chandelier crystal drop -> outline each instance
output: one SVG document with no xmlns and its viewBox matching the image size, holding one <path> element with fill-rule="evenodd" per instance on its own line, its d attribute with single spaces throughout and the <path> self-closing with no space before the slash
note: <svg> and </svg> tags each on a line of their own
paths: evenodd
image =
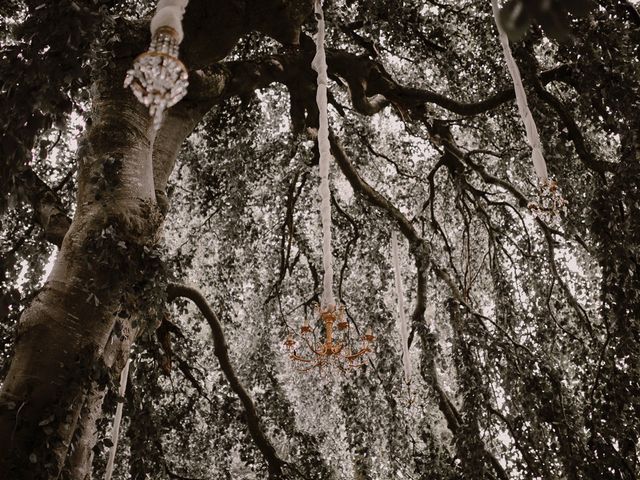
<svg viewBox="0 0 640 480">
<path fill-rule="evenodd" d="M 138 100 L 148 108 L 153 121 L 154 129 L 158 130 L 162 120 L 164 111 L 179 102 L 187 93 L 188 81 L 188 74 L 186 66 L 178 59 L 179 45 L 177 32 L 170 27 L 161 27 L 154 34 L 149 50 L 137 57 L 131 69 L 127 72 L 124 84 L 125 88 L 130 87 Z"/>
</svg>

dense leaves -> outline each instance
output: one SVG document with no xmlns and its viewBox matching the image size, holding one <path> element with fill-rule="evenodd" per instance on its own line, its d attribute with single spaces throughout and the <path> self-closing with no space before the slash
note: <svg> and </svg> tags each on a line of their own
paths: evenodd
<svg viewBox="0 0 640 480">
<path fill-rule="evenodd" d="M 640 17 L 632 1 L 563 2 L 513 1 L 505 3 L 502 20 L 517 41 L 513 46 L 543 143 L 550 172 L 569 204 L 550 224 L 534 217 L 526 205 L 539 195 L 521 122 L 511 97 L 471 114 L 453 113 L 448 102 L 414 99 L 426 91 L 471 105 L 511 89 L 488 1 L 338 1 L 326 2 L 331 79 L 330 125 L 345 159 L 331 169 L 336 295 L 345 305 L 354 335 L 371 325 L 378 339 L 371 363 L 349 375 L 297 372 L 281 345 L 289 330 L 298 328 L 320 294 L 321 273 L 317 149 L 307 130 L 292 131 L 300 107 L 305 128 L 316 124 L 305 96 L 313 97 L 313 77 L 304 69 L 241 98 L 235 96 L 213 107 L 183 145 L 167 189 L 170 205 L 161 242 L 163 270 L 174 279 L 200 286 L 221 321 L 236 372 L 257 405 L 263 428 L 293 478 L 327 479 L 636 478 L 640 473 L 640 292 L 638 256 L 640 252 Z M 104 66 L 115 37 L 128 37 L 114 26 L 148 12 L 148 5 L 67 2 L 9 2 L 0 9 L 3 24 L 13 28 L 2 40 L 1 109 L 3 116 L 3 200 L 16 199 L 1 221 L 0 367 L 7 368 L 19 313 L 41 282 L 52 248 L 38 235 L 27 200 L 13 179 L 28 163 L 55 191 L 71 214 L 77 134 L 89 117 L 88 87 Z M 266 479 L 267 466 L 247 430 L 243 407 L 219 368 L 208 329 L 197 309 L 180 301 L 163 306 L 165 278 L 156 281 L 158 254 L 154 249 L 138 255 L 152 260 L 153 271 L 142 273 L 130 305 L 147 315 L 145 326 L 171 322 L 168 334 L 145 330 L 134 348 L 131 387 L 126 398 L 124 432 L 117 459 L 116 478 L 191 478 Z M 401 248 L 405 302 L 412 311 L 410 352 L 415 371 L 410 385 L 403 383 L 389 240 L 394 228 L 406 235 Z M 243 37 L 227 60 L 280 62 L 284 74 L 304 56 L 303 48 L 283 47 L 255 32 Z M 339 53 L 352 54 L 350 67 L 368 97 L 386 90 L 395 96 L 379 112 L 366 115 L 351 102 L 355 83 L 330 62 Z M 105 467 L 110 420 L 117 398 L 106 399 L 93 468 L 97 477 Z M 118 244 L 96 249 L 95 261 L 119 261 L 118 270 L 130 268 Z M 250 85 L 261 73 L 253 62 L 242 79 Z M 369 191 L 347 174 L 349 165 L 367 184 Z M 548 82 L 541 73 L 558 68 L 558 75 Z M 310 17 L 302 30 L 311 36 L 314 26 Z M 214 72 L 226 72 L 224 63 L 211 67 Z"/>
</svg>

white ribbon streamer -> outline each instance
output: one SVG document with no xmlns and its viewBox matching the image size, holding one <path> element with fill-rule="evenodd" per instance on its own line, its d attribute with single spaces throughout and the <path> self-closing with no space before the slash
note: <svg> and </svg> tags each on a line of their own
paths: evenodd
<svg viewBox="0 0 640 480">
<path fill-rule="evenodd" d="M 156 9 L 156 11 L 151 21 L 150 26 L 152 38 L 160 27 L 169 27 L 176 31 L 178 44 L 182 42 L 184 35 L 182 25 L 182 19 L 189 0 L 159 0 Z"/>
<path fill-rule="evenodd" d="M 114 466 L 115 456 L 117 448 L 120 426 L 122 418 L 123 402 L 118 402 L 115 414 L 111 440 L 112 440 L 112 446 L 110 451 L 105 473 L 105 480 L 111 480 Z M 123 398 L 125 394 L 126 390 L 129 369 L 130 359 L 128 359 L 122 371 L 121 375 L 119 391 L 119 397 Z"/>
<path fill-rule="evenodd" d="M 507 65 L 509 71 L 513 81 L 517 106 L 526 131 L 527 140 L 532 150 L 532 159 L 535 171 L 541 183 L 546 184 L 548 180 L 547 167 L 543 155 L 538 131 L 534 120 L 528 105 L 527 99 L 520 73 L 511 51 L 508 38 L 499 21 L 499 9 L 497 0 L 492 0 L 492 8 L 495 22 L 499 33 L 499 37 Z"/>
<path fill-rule="evenodd" d="M 316 53 L 311 66 L 317 73 L 317 93 L 316 98 L 319 114 L 318 146 L 320 155 L 319 164 L 320 187 L 319 191 L 321 200 L 322 246 L 324 276 L 323 277 L 323 292 L 322 303 L 329 309 L 336 305 L 333 293 L 333 271 L 331 245 L 331 212 L 329 182 L 329 174 L 331 154 L 328 133 L 327 90 L 328 80 L 326 58 L 324 46 L 325 38 L 325 25 L 322 7 L 322 0 L 315 0 L 315 11 L 318 27 L 318 31 L 315 39 Z"/>
<path fill-rule="evenodd" d="M 391 235 L 392 257 L 395 274 L 395 280 L 397 301 L 399 324 L 400 336 L 402 347 L 402 357 L 404 374 L 406 383 L 409 383 L 411 379 L 411 365 L 408 346 L 408 330 L 404 307 L 404 293 L 401 275 L 398 248 L 397 236 L 394 230 Z"/>
</svg>

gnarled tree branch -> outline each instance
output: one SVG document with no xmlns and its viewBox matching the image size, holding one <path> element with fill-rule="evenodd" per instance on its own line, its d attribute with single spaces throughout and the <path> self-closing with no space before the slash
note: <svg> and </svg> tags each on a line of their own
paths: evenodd
<svg viewBox="0 0 640 480">
<path fill-rule="evenodd" d="M 171 301 L 179 297 L 187 298 L 194 302 L 207 321 L 212 331 L 215 355 L 218 359 L 220 366 L 232 389 L 238 396 L 244 406 L 247 424 L 250 434 L 256 446 L 263 455 L 268 465 L 270 478 L 276 478 L 283 475 L 282 469 L 287 464 L 277 454 L 273 446 L 262 430 L 257 410 L 251 398 L 237 376 L 229 358 L 228 349 L 220 321 L 209 305 L 201 292 L 196 288 L 171 282 L 167 288 L 168 300 Z"/>
</svg>

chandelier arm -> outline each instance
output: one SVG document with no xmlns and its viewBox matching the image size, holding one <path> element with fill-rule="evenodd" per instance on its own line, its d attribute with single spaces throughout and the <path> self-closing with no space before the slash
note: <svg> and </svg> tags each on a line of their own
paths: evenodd
<svg viewBox="0 0 640 480">
<path fill-rule="evenodd" d="M 320 350 L 320 352 L 316 350 L 316 347 L 304 336 L 302 336 L 303 339 L 307 345 L 310 350 L 317 355 L 323 355 L 322 350 Z"/>
<path fill-rule="evenodd" d="M 358 358 L 362 356 L 371 351 L 368 345 L 364 347 L 363 347 L 357 352 L 354 354 L 349 355 L 344 357 L 348 360 L 353 360 Z"/>
<path fill-rule="evenodd" d="M 296 368 L 297 371 L 304 373 L 312 370 L 316 368 L 321 367 L 321 366 L 320 362 L 315 364 L 308 367 Z"/>
<path fill-rule="evenodd" d="M 315 360 L 309 359 L 307 358 L 297 354 L 291 354 L 290 357 L 292 359 L 300 362 L 311 363 Z"/>
</svg>

